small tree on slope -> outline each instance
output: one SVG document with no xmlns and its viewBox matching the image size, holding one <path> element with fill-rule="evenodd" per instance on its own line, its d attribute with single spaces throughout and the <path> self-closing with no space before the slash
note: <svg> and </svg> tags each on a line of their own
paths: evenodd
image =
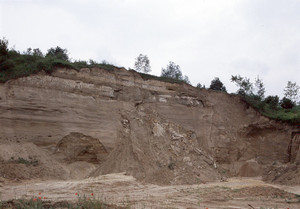
<svg viewBox="0 0 300 209">
<path fill-rule="evenodd" d="M 140 54 L 136 59 L 135 64 L 135 70 L 139 72 L 147 73 L 151 72 L 151 68 L 149 59 L 148 59 L 147 55 Z"/>
</svg>

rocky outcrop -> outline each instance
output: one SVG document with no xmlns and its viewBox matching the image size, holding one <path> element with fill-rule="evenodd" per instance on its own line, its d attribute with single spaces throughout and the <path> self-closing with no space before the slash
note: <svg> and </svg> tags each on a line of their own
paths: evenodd
<svg viewBox="0 0 300 209">
<path fill-rule="evenodd" d="M 188 183 L 198 179 L 198 181 L 207 181 L 219 179 L 223 176 L 250 176 L 261 175 L 260 170 L 264 171 L 269 165 L 276 163 L 288 163 L 290 154 L 288 150 L 291 133 L 300 131 L 295 127 L 272 121 L 261 115 L 242 101 L 238 96 L 202 89 L 198 89 L 184 83 L 180 84 L 144 79 L 137 72 L 123 69 L 117 69 L 110 71 L 99 69 L 82 69 L 78 71 L 67 69 L 58 69 L 50 75 L 43 73 L 8 81 L 4 84 L 0 84 L 0 143 L 33 143 L 37 146 L 51 153 L 57 152 L 57 145 L 62 138 L 72 132 L 77 132 L 100 140 L 107 153 L 105 159 L 98 161 L 99 167 L 93 175 L 111 172 L 126 171 L 141 180 L 156 182 L 155 175 L 160 176 L 161 183 Z M 95 163 L 95 155 L 88 148 L 85 155 Z M 81 159 L 77 153 L 76 161 Z"/>
</svg>

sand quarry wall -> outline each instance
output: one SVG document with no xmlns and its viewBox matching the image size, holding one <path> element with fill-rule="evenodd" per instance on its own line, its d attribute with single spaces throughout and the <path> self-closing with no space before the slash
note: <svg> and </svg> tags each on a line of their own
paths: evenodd
<svg viewBox="0 0 300 209">
<path fill-rule="evenodd" d="M 290 151 L 291 141 L 296 140 L 292 133 L 298 132 L 297 128 L 273 121 L 261 115 L 242 101 L 240 97 L 224 93 L 195 88 L 186 84 L 175 84 L 154 80 L 145 80 L 136 72 L 123 69 L 117 69 L 110 71 L 99 69 L 82 69 L 78 71 L 67 69 L 58 69 L 50 75 L 42 72 L 38 74 L 9 81 L 0 85 L 0 143 L 13 149 L 16 144 L 29 144 L 47 155 L 36 154 L 36 158 L 41 158 L 56 162 L 59 178 L 70 178 L 76 176 L 93 176 L 113 172 L 125 172 L 139 179 L 154 183 L 169 184 L 179 184 L 211 181 L 230 176 L 255 176 L 264 175 L 271 166 L 277 164 L 281 166 L 297 158 L 298 149 L 294 148 Z M 76 162 L 67 160 L 68 156 L 73 156 L 72 149 L 59 149 L 59 145 L 63 144 L 64 148 L 71 147 L 61 140 L 66 136 L 71 136 L 69 141 L 78 143 L 86 149 L 76 151 Z M 17 163 L 15 159 L 20 156 L 13 156 L 9 159 L 0 153 L 0 160 L 5 167 L 12 163 Z M 91 138 L 93 142 L 98 140 L 100 144 L 96 145 L 86 144 L 81 134 Z M 86 172 L 80 173 L 76 172 L 76 167 L 85 168 Z M 102 147 L 102 154 L 93 151 L 95 147 Z M 2 174 L 7 170 L 2 166 Z"/>
</svg>

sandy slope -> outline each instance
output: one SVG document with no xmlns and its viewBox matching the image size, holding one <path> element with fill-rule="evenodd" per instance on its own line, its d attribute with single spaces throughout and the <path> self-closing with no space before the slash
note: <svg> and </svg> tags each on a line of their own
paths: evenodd
<svg viewBox="0 0 300 209">
<path fill-rule="evenodd" d="M 299 146 L 299 128 L 276 122 L 262 116 L 243 101 L 240 97 L 210 90 L 198 89 L 186 84 L 177 84 L 142 78 L 137 72 L 120 69 L 109 71 L 94 68 L 76 71 L 69 69 L 58 69 L 50 75 L 42 72 L 37 74 L 9 81 L 0 85 L 0 144 L 19 143 L 31 143 L 42 168 L 42 173 L 35 168 L 29 169 L 23 165 L 12 164 L 11 160 L 0 155 L 0 177 L 13 179 L 46 178 L 49 173 L 55 174 L 49 178 L 67 179 L 73 170 L 65 169 L 61 162 L 56 162 L 57 158 L 68 163 L 78 160 L 94 164 L 85 166 L 91 168 L 98 167 L 93 176 L 111 173 L 126 172 L 141 181 L 158 184 L 194 184 L 199 179 L 202 183 L 219 180 L 223 177 L 232 177 L 236 176 L 251 177 L 260 176 L 270 171 L 270 166 L 279 171 L 271 174 L 265 179 L 271 182 L 277 179 L 282 173 L 282 165 L 289 163 L 297 163 Z M 84 139 L 77 140 L 77 145 L 86 144 L 86 149 L 82 150 L 59 141 L 73 132 L 85 135 L 85 138 L 94 137 L 94 142 L 99 141 L 106 152 L 98 153 L 93 151 L 97 147 L 95 143 L 88 145 Z M 295 178 L 298 170 L 294 165 L 288 175 L 280 179 L 280 183 L 286 183 L 286 179 L 294 180 L 291 184 L 300 184 L 300 178 Z M 30 161 L 33 157 L 27 145 L 28 154 L 22 151 L 23 159 Z M 28 175 L 18 175 L 17 170 L 13 170 L 16 165 L 21 168 L 19 174 L 28 173 Z M 53 153 L 61 145 L 61 153 Z M 20 157 L 14 154 L 13 161 Z"/>
<path fill-rule="evenodd" d="M 300 193 L 299 187 L 277 186 L 265 183 L 258 179 L 232 179 L 232 177 L 255 177 L 264 176 L 265 181 L 291 185 L 300 185 L 299 171 L 300 153 L 300 128 L 270 120 L 260 114 L 244 102 L 240 97 L 219 92 L 195 88 L 189 85 L 169 83 L 142 78 L 137 72 L 120 69 L 109 71 L 98 69 L 82 69 L 78 71 L 67 69 L 58 69 L 50 75 L 42 73 L 9 81 L 0 85 L 0 192 L 3 199 L 26 197 L 30 198 L 40 192 L 52 201 L 76 200 L 75 192 L 88 195 L 92 192 L 107 203 L 129 204 L 134 208 L 165 208 L 169 207 L 182 208 L 249 208 L 249 204 L 256 207 L 300 208 L 297 197 L 287 192 Z M 219 181 L 229 178 L 228 183 Z"/>
<path fill-rule="evenodd" d="M 0 187 L 1 196 L 3 200 L 17 198 L 37 196 L 40 191 L 42 196 L 49 200 L 54 201 L 60 201 L 64 200 L 73 201 L 77 201 L 76 191 L 82 196 L 91 197 L 92 192 L 96 198 L 101 199 L 106 202 L 122 206 L 130 206 L 130 208 L 250 208 L 249 204 L 255 208 L 300 208 L 300 204 L 294 194 L 300 194 L 300 187 L 283 186 L 268 184 L 262 181 L 258 178 L 232 178 L 225 182 L 216 182 L 204 184 L 165 186 L 160 186 L 141 183 L 131 176 L 125 175 L 125 173 L 115 173 L 113 174 L 103 175 L 96 178 L 90 178 L 82 180 L 64 181 L 56 181 L 30 182 L 19 184 L 6 184 Z"/>
</svg>

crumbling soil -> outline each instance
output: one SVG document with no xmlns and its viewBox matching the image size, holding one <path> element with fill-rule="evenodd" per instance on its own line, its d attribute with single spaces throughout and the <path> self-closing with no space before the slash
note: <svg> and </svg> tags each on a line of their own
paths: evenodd
<svg viewBox="0 0 300 209">
<path fill-rule="evenodd" d="M 73 132 L 68 135 L 64 136 L 57 144 L 54 154 L 58 157 L 59 157 L 64 161 L 68 163 L 70 163 L 78 161 L 82 161 L 96 164 L 100 163 L 105 160 L 106 154 L 107 156 L 107 151 L 103 144 L 101 143 L 99 139 L 94 138 L 90 136 L 87 136 L 81 133 Z"/>
<path fill-rule="evenodd" d="M 60 140 L 53 151 L 36 145 L 29 142 L 25 143 L 19 142 L 2 143 L 0 147 L 0 177 L 7 181 L 20 181 L 34 179 L 81 179 L 86 177 L 90 172 L 94 171 L 98 164 L 105 159 L 107 152 L 104 147 L 98 139 L 78 133 L 71 133 Z"/>
<path fill-rule="evenodd" d="M 1 163 L 0 170 L 0 177 L 6 180 L 15 181 L 27 180 L 32 179 L 66 179 L 68 176 L 68 170 L 63 165 L 56 161 L 53 157 L 51 153 L 46 150 L 39 147 L 32 143 L 9 143 L 5 144 L 0 144 L 0 159 Z"/>
<path fill-rule="evenodd" d="M 108 156 L 106 161 L 101 164 L 90 176 L 95 176 L 112 173 L 121 172 L 125 172 L 129 175 L 133 176 L 139 180 L 151 183 L 164 185 L 169 184 L 188 184 L 203 183 L 223 178 L 219 172 L 212 157 L 202 149 L 198 141 L 194 132 L 185 129 L 169 121 L 164 120 L 157 117 L 149 112 L 146 116 L 136 115 L 133 117 L 128 114 L 122 118 L 122 128 L 118 134 L 119 141 Z"/>
</svg>

